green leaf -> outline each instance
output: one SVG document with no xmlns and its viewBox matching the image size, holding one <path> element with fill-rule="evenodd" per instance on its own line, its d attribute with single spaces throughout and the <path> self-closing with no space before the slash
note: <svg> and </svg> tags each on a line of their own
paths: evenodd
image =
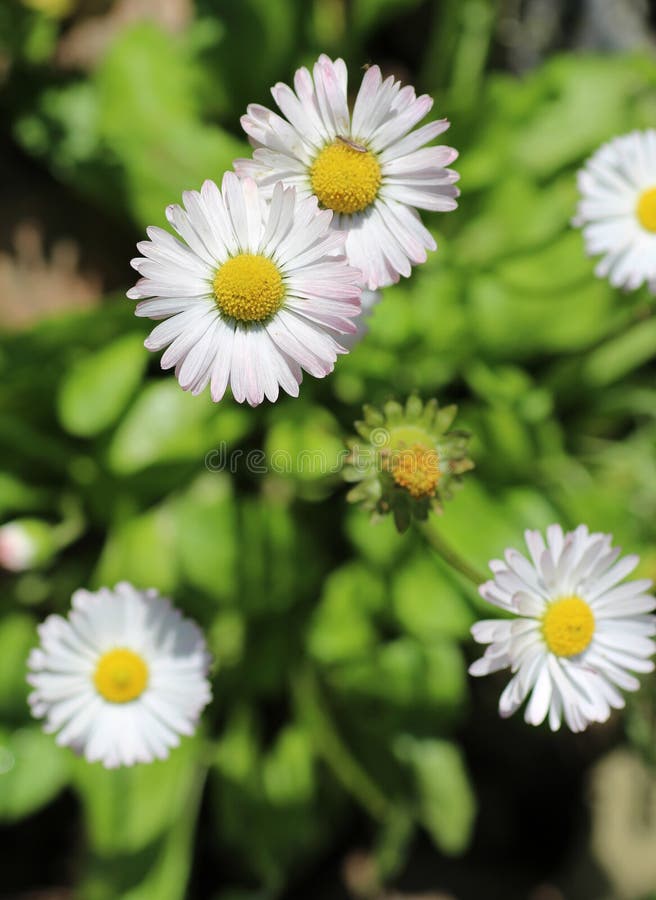
<svg viewBox="0 0 656 900">
<path fill-rule="evenodd" d="M 35 624 L 31 616 L 14 611 L 0 619 L 0 715 L 23 719 L 27 714 L 27 696 L 29 691 L 26 679 L 27 672 L 26 663 L 30 649 L 37 644 Z"/>
<path fill-rule="evenodd" d="M 10 822 L 25 817 L 49 803 L 69 781 L 71 757 L 70 751 L 59 748 L 52 736 L 44 734 L 37 725 L 18 729 L 12 732 L 6 729 L 0 730 L 0 822 Z"/>
<path fill-rule="evenodd" d="M 553 295 L 556 291 L 577 290 L 593 278 L 593 264 L 585 254 L 582 236 L 578 230 L 569 227 L 563 234 L 547 245 L 500 262 L 496 270 L 503 282 L 514 291 Z"/>
<path fill-rule="evenodd" d="M 36 156 L 49 158 L 52 167 L 65 177 L 76 165 L 79 173 L 77 186 L 83 190 L 90 187 L 84 165 L 98 149 L 98 136 L 97 132 L 98 114 L 96 95 L 92 82 L 75 80 L 62 85 L 49 86 L 42 92 L 37 109 L 31 108 L 18 117 L 15 126 L 15 132 L 18 139 L 29 152 Z M 59 133 L 59 140 L 53 142 L 53 126 Z"/>
<path fill-rule="evenodd" d="M 596 386 L 608 386 L 656 357 L 656 318 L 651 317 L 635 325 L 620 335 L 610 340 L 594 350 L 586 359 L 583 366 L 583 375 L 587 382 Z"/>
<path fill-rule="evenodd" d="M 238 610 L 233 608 L 220 611 L 214 618 L 210 630 L 206 634 L 209 650 L 215 662 L 215 670 L 218 674 L 223 669 L 231 669 L 240 663 L 244 655 L 246 639 L 246 617 Z"/>
<path fill-rule="evenodd" d="M 315 793 L 314 758 L 311 740 L 305 730 L 297 725 L 289 725 L 279 732 L 275 742 L 266 757 L 262 769 L 262 776 L 264 792 L 272 804 L 281 806 L 308 803 Z"/>
<path fill-rule="evenodd" d="M 452 246 L 453 259 L 461 266 L 474 268 L 474 274 L 481 274 L 481 270 L 501 258 L 527 251 L 533 251 L 562 234 L 564 228 L 568 227 L 576 202 L 576 191 L 574 182 L 569 174 L 552 182 L 547 193 L 532 182 L 522 170 L 514 170 L 511 174 L 495 183 L 493 189 L 486 194 L 480 210 L 464 224 Z"/>
<path fill-rule="evenodd" d="M 177 546 L 182 576 L 194 587 L 220 600 L 226 600 L 235 594 L 237 583 L 238 539 L 237 518 L 231 481 L 226 473 L 207 474 L 199 476 L 175 507 Z"/>
<path fill-rule="evenodd" d="M 326 409 L 312 406 L 308 408 L 303 406 L 292 411 L 286 408 L 283 416 L 278 414 L 267 435 L 265 449 L 271 471 L 304 482 L 312 482 L 336 476 L 340 472 L 345 452 L 339 424 L 333 415 Z"/>
<path fill-rule="evenodd" d="M 414 777 L 419 817 L 439 849 L 449 855 L 458 855 L 466 850 L 470 839 L 476 812 L 475 798 L 461 752 L 455 744 L 446 741 L 430 739 L 420 740 L 405 735 L 398 739 L 395 748 L 398 757 L 410 767 Z"/>
<path fill-rule="evenodd" d="M 220 17 L 225 37 L 208 59 L 209 72 L 215 85 L 214 92 L 220 92 L 221 107 L 226 106 L 235 119 L 246 110 L 247 103 L 266 102 L 270 99 L 267 88 L 284 76 L 284 81 L 292 72 L 298 59 L 300 30 L 306 27 L 311 14 L 310 9 L 296 0 L 242 0 L 238 3 L 222 3 L 215 0 L 201 0 L 200 7 L 205 7 L 212 18 Z M 248 66 L 244 66 L 244 58 L 249 60 Z M 235 72 L 239 72 L 239 78 L 235 78 Z"/>
<path fill-rule="evenodd" d="M 314 790 L 313 753 L 305 729 L 296 724 L 284 725 L 267 753 L 262 749 L 255 720 L 250 710 L 240 708 L 230 718 L 217 747 L 214 789 L 214 808 L 220 840 L 262 884 L 278 895 L 288 877 L 288 871 L 296 867 L 324 842 L 331 826 L 335 798 L 323 795 L 320 806 Z"/>
<path fill-rule="evenodd" d="M 5 516 L 10 513 L 24 512 L 36 509 L 45 499 L 45 493 L 23 482 L 8 472 L 0 472 L 0 516 Z"/>
<path fill-rule="evenodd" d="M 371 564 L 373 568 L 381 570 L 393 569 L 396 565 L 399 558 L 407 554 L 412 541 L 412 536 L 408 531 L 402 535 L 398 532 L 391 517 L 380 518 L 374 522 L 357 507 L 349 507 L 346 511 L 346 530 L 351 543 L 362 558 Z"/>
<path fill-rule="evenodd" d="M 133 854 L 144 849 L 168 830 L 182 813 L 196 780 L 202 743 L 199 738 L 183 738 L 181 746 L 173 751 L 167 761 L 155 761 L 149 764 L 111 770 L 104 769 L 100 764 L 90 764 L 80 759 L 75 768 L 75 783 L 83 803 L 88 835 L 94 855 L 110 858 L 122 854 Z"/>
<path fill-rule="evenodd" d="M 473 278 L 470 285 L 471 322 L 484 351 L 494 356 L 522 360 L 543 352 L 557 352 L 581 350 L 593 345 L 613 329 L 619 316 L 613 292 L 604 282 L 592 279 L 576 289 L 576 302 L 574 305 L 569 292 L 541 295 L 512 290 L 494 275 L 480 275 Z"/>
<path fill-rule="evenodd" d="M 315 595 L 324 569 L 322 565 L 323 548 L 317 541 L 314 533 L 298 521 L 283 496 L 273 496 L 266 502 L 244 495 L 239 505 L 238 588 L 237 603 L 250 617 L 279 615 Z"/>
<path fill-rule="evenodd" d="M 212 442 L 220 441 L 227 446 L 244 433 L 248 420 L 243 410 L 228 405 L 218 408 L 207 395 L 196 397 L 183 391 L 175 379 L 170 376 L 168 379 L 147 384 L 115 432 L 109 451 L 109 465 L 119 475 L 133 474 L 151 465 L 194 459 L 201 465 L 208 454 L 208 465 L 212 466 L 219 454 Z"/>
<path fill-rule="evenodd" d="M 141 380 L 148 357 L 141 335 L 131 334 L 114 341 L 103 348 L 89 354 L 76 362 L 66 374 L 59 386 L 57 401 L 59 419 L 64 428 L 72 434 L 85 437 L 93 436 L 113 424 L 126 406 Z"/>
<path fill-rule="evenodd" d="M 164 505 L 120 524 L 109 533 L 93 578 L 95 586 L 112 585 L 124 579 L 142 588 L 152 587 L 169 594 L 174 592 L 179 580 L 179 563 L 176 533 L 176 522 L 173 510 L 170 506 Z"/>
<path fill-rule="evenodd" d="M 319 604 L 313 617 L 308 635 L 308 645 L 310 653 L 324 664 L 329 664 L 366 655 L 377 642 L 377 632 L 371 620 L 371 615 L 384 604 L 384 587 L 380 579 L 361 563 L 348 563 L 332 573 L 325 581 Z"/>
<path fill-rule="evenodd" d="M 153 765 L 161 767 L 155 772 L 162 780 L 164 798 L 158 797 L 152 810 L 155 815 L 163 814 L 162 820 L 148 823 L 136 821 L 136 831 L 131 832 L 135 847 L 128 850 L 112 841 L 108 844 L 102 839 L 100 845 L 93 844 L 80 890 L 86 900 L 153 900 L 185 900 L 194 851 L 194 837 L 204 781 L 204 772 L 189 759 L 175 770 L 169 762 L 167 772 L 163 773 L 160 763 L 124 771 L 138 772 L 148 770 Z M 115 819 L 116 809 L 112 810 L 102 787 L 97 792 L 104 795 L 91 802 L 86 802 L 87 814 L 95 805 L 101 807 L 108 820 L 99 826 L 103 834 L 106 827 L 122 829 L 122 818 Z M 157 790 L 151 783 L 145 790 L 143 784 L 135 789 L 134 777 L 127 785 L 120 781 L 123 776 L 119 774 L 120 788 L 129 792 L 130 803 L 151 802 L 150 797 Z M 125 811 L 125 800 L 114 797 Z"/>
<path fill-rule="evenodd" d="M 360 659 L 346 662 L 331 672 L 330 677 L 332 684 L 352 699 L 365 699 L 369 702 L 375 700 L 388 711 L 394 707 L 419 710 L 431 709 L 433 714 L 452 710 L 460 704 L 466 695 L 465 666 L 461 651 L 456 644 L 445 640 L 435 640 L 425 646 L 410 638 L 399 638 L 375 649 Z"/>
<path fill-rule="evenodd" d="M 122 475 L 134 473 L 152 464 L 190 458 L 201 454 L 204 447 L 204 427 L 210 411 L 202 398 L 195 398 L 183 391 L 173 378 L 147 384 L 115 433 L 109 452 L 109 463 L 114 471 Z"/>
<path fill-rule="evenodd" d="M 150 24 L 142 23 L 123 31 L 113 43 L 96 74 L 98 121 L 99 133 L 120 163 L 125 184 L 125 196 L 136 219 L 144 225 L 164 222 L 165 207 L 172 202 L 180 202 L 183 190 L 198 189 L 205 178 L 219 179 L 222 173 L 232 168 L 233 158 L 248 154 L 246 142 L 238 140 L 216 126 L 211 127 L 202 121 L 199 105 L 198 83 L 200 74 L 183 41 Z"/>
<path fill-rule="evenodd" d="M 503 491 L 497 488 L 493 494 L 476 477 L 470 477 L 466 486 L 449 505 L 448 516 L 448 528 L 445 533 L 451 546 L 466 554 L 467 559 L 483 574 L 487 573 L 489 562 L 494 559 L 502 558 L 506 549 L 510 547 L 522 550 L 524 530 L 528 528 L 544 528 L 549 524 L 559 521 L 561 517 L 555 502 L 536 489 L 520 488 Z M 490 605 L 479 598 L 477 592 L 472 592 L 471 596 L 479 608 L 490 614 Z M 476 522 L 476 527 L 472 528 L 472 522 Z"/>
<path fill-rule="evenodd" d="M 511 155 L 516 166 L 542 176 L 552 173 L 565 165 L 579 160 L 611 136 L 630 127 L 630 120 L 627 116 L 627 101 L 644 89 L 643 75 L 621 58 L 609 59 L 608 55 L 591 57 L 565 56 L 554 59 L 544 71 L 544 76 L 552 91 L 551 99 L 537 107 L 531 120 L 515 134 L 511 146 Z M 652 80 L 656 75 L 656 70 L 652 69 Z"/>
<path fill-rule="evenodd" d="M 362 35 L 374 28 L 380 28 L 382 23 L 404 11 L 409 11 L 419 5 L 420 0 L 354 0 L 352 7 L 352 27 Z"/>
<path fill-rule="evenodd" d="M 193 854 L 193 827 L 183 817 L 163 836 L 146 849 L 134 854 L 122 854 L 108 858 L 87 854 L 84 867 L 79 875 L 78 890 L 85 900 L 114 900 L 119 897 L 123 900 L 149 900 L 155 896 L 160 900 L 185 900 L 186 890 Z"/>
<path fill-rule="evenodd" d="M 392 585 L 393 606 L 397 618 L 406 631 L 420 640 L 430 642 L 436 635 L 462 639 L 468 635 L 473 616 L 468 604 L 460 590 L 438 568 L 434 560 L 424 555 L 415 555 L 395 574 Z"/>
</svg>

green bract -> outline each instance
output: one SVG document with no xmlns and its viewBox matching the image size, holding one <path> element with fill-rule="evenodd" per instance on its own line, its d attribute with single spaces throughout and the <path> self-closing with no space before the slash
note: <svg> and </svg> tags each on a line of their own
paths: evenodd
<svg viewBox="0 0 656 900">
<path fill-rule="evenodd" d="M 350 452 L 343 472 L 345 480 L 358 483 L 349 492 L 348 499 L 363 506 L 377 517 L 392 512 L 397 529 L 402 532 L 407 529 L 413 517 L 420 520 L 426 519 L 430 510 L 440 512 L 443 500 L 450 498 L 452 489 L 460 480 L 460 475 L 474 467 L 467 455 L 469 432 L 449 429 L 458 413 L 455 405 L 439 408 L 438 400 L 432 399 L 425 404 L 414 394 L 402 405 L 396 401 L 388 401 L 380 410 L 372 406 L 364 406 L 364 419 L 354 424 L 359 436 L 347 440 Z"/>
</svg>

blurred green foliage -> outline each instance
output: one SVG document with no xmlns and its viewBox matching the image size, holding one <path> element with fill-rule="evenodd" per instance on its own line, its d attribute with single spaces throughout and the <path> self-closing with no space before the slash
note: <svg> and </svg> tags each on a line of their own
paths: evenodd
<svg viewBox="0 0 656 900">
<path fill-rule="evenodd" d="M 197 814 L 205 784 L 208 809 L 201 840 L 225 864 L 223 900 L 275 897 L 334 842 L 356 803 L 375 821 L 381 877 L 400 870 L 413 829 L 422 828 L 445 855 L 467 849 L 477 806 L 456 734 L 469 706 L 463 643 L 480 604 L 473 591 L 426 550 L 413 532 L 399 537 L 389 521 L 372 526 L 358 510 L 347 508 L 337 472 L 343 440 L 362 404 L 412 392 L 460 403 L 464 422 L 475 434 L 476 471 L 436 525 L 478 567 L 521 540 L 522 530 L 556 521 L 608 530 L 643 556 L 643 572 L 654 575 L 656 392 L 650 363 L 656 351 L 653 309 L 644 293 L 624 297 L 596 278 L 570 223 L 576 200 L 574 170 L 601 141 L 656 119 L 656 64 L 651 58 L 562 56 L 521 80 L 502 73 L 482 74 L 492 21 L 486 3 L 466 3 L 454 28 L 455 4 L 446 4 L 414 73 L 454 124 L 447 138 L 460 149 L 463 197 L 458 213 L 428 218 L 440 248 L 410 279 L 388 290 L 372 318 L 370 333 L 324 383 L 306 379 L 299 399 L 253 411 L 184 394 L 141 346 L 149 325 L 132 316 L 132 303 L 112 295 L 96 312 L 53 319 L 0 339 L 0 512 L 5 520 L 28 513 L 54 523 L 81 516 L 83 533 L 46 568 L 3 578 L 0 627 L 0 820 L 15 820 L 45 805 L 67 784 L 75 789 L 86 824 L 85 898 L 182 899 L 192 867 Z M 195 20 L 175 38 L 149 23 L 123 29 L 90 73 L 54 73 L 48 68 L 58 34 L 57 20 L 11 2 L 0 9 L 0 46 L 10 61 L 2 100 L 16 142 L 76 193 L 87 195 L 105 214 L 129 221 L 138 237 L 146 224 L 162 223 L 165 206 L 207 177 L 219 179 L 234 157 L 248 152 L 236 123 L 247 102 L 266 102 L 268 86 L 323 50 L 344 54 L 359 73 L 375 29 L 415 10 L 418 0 L 316 0 L 228 4 L 199 0 Z M 73 589 L 124 580 L 162 589 L 203 626 L 215 657 L 214 694 L 202 736 L 185 742 L 167 762 L 114 774 L 76 761 L 28 721 L 23 674 L 36 622 L 50 611 L 66 611 Z M 433 59 L 442 26 L 452 28 L 447 67 Z M 247 452 L 258 451 L 259 471 L 248 471 Z"/>
</svg>

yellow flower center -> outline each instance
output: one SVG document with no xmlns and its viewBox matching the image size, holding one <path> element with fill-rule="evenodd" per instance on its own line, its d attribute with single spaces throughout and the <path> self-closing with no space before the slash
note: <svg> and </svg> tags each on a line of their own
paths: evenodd
<svg viewBox="0 0 656 900">
<path fill-rule="evenodd" d="M 217 305 L 225 316 L 241 321 L 251 322 L 264 320 L 272 315 L 280 308 L 284 295 L 284 286 L 281 274 L 276 265 L 269 259 L 260 255 L 243 253 L 227 260 L 216 272 L 213 284 Z"/>
<path fill-rule="evenodd" d="M 97 665 L 93 678 L 96 689 L 102 697 L 113 703 L 126 703 L 139 697 L 146 687 L 148 680 L 148 667 L 140 655 L 128 649 L 118 648 L 109 651 L 102 655 Z"/>
<path fill-rule="evenodd" d="M 583 652 L 591 642 L 595 627 L 595 621 L 594 616 L 588 604 L 580 597 L 573 595 L 555 601 L 549 605 L 542 621 L 542 633 L 550 651 L 558 656 L 569 657 L 575 656 Z"/>
<path fill-rule="evenodd" d="M 642 192 L 638 200 L 637 207 L 637 216 L 640 223 L 645 229 L 651 232 L 656 232 L 656 186 Z"/>
<path fill-rule="evenodd" d="M 396 484 L 405 489 L 416 499 L 427 497 L 434 495 L 441 476 L 439 461 L 439 455 L 435 449 L 420 443 L 416 443 L 404 449 L 394 450 L 389 465 L 389 469 Z"/>
<path fill-rule="evenodd" d="M 311 188 L 322 206 L 342 214 L 351 214 L 364 210 L 375 200 L 381 181 L 381 171 L 380 166 L 374 154 L 364 148 L 359 148 L 344 141 L 338 140 L 323 149 L 316 158 L 310 170 Z"/>
</svg>

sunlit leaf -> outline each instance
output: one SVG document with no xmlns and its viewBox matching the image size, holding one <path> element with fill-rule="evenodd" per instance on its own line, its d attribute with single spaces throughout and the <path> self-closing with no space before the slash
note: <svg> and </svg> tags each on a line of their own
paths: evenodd
<svg viewBox="0 0 656 900">
<path fill-rule="evenodd" d="M 39 726 L 35 725 L 11 731 L 6 728 L 0 728 L 0 821 L 10 822 L 31 814 L 52 800 L 69 781 L 71 757 L 70 751 L 57 747 L 52 736 L 44 734 Z"/>
<path fill-rule="evenodd" d="M 115 421 L 123 410 L 139 383 L 147 362 L 148 355 L 143 346 L 142 335 L 132 334 L 121 338 L 79 360 L 66 374 L 59 387 L 58 398 L 59 417 L 66 430 L 78 436 L 92 436 L 105 429 Z"/>
<path fill-rule="evenodd" d="M 475 798 L 461 752 L 455 744 L 440 740 L 417 740 L 407 735 L 397 741 L 396 749 L 399 757 L 411 768 L 415 780 L 420 818 L 438 848 L 448 855 L 462 853 L 468 845 L 476 810 Z"/>
</svg>

